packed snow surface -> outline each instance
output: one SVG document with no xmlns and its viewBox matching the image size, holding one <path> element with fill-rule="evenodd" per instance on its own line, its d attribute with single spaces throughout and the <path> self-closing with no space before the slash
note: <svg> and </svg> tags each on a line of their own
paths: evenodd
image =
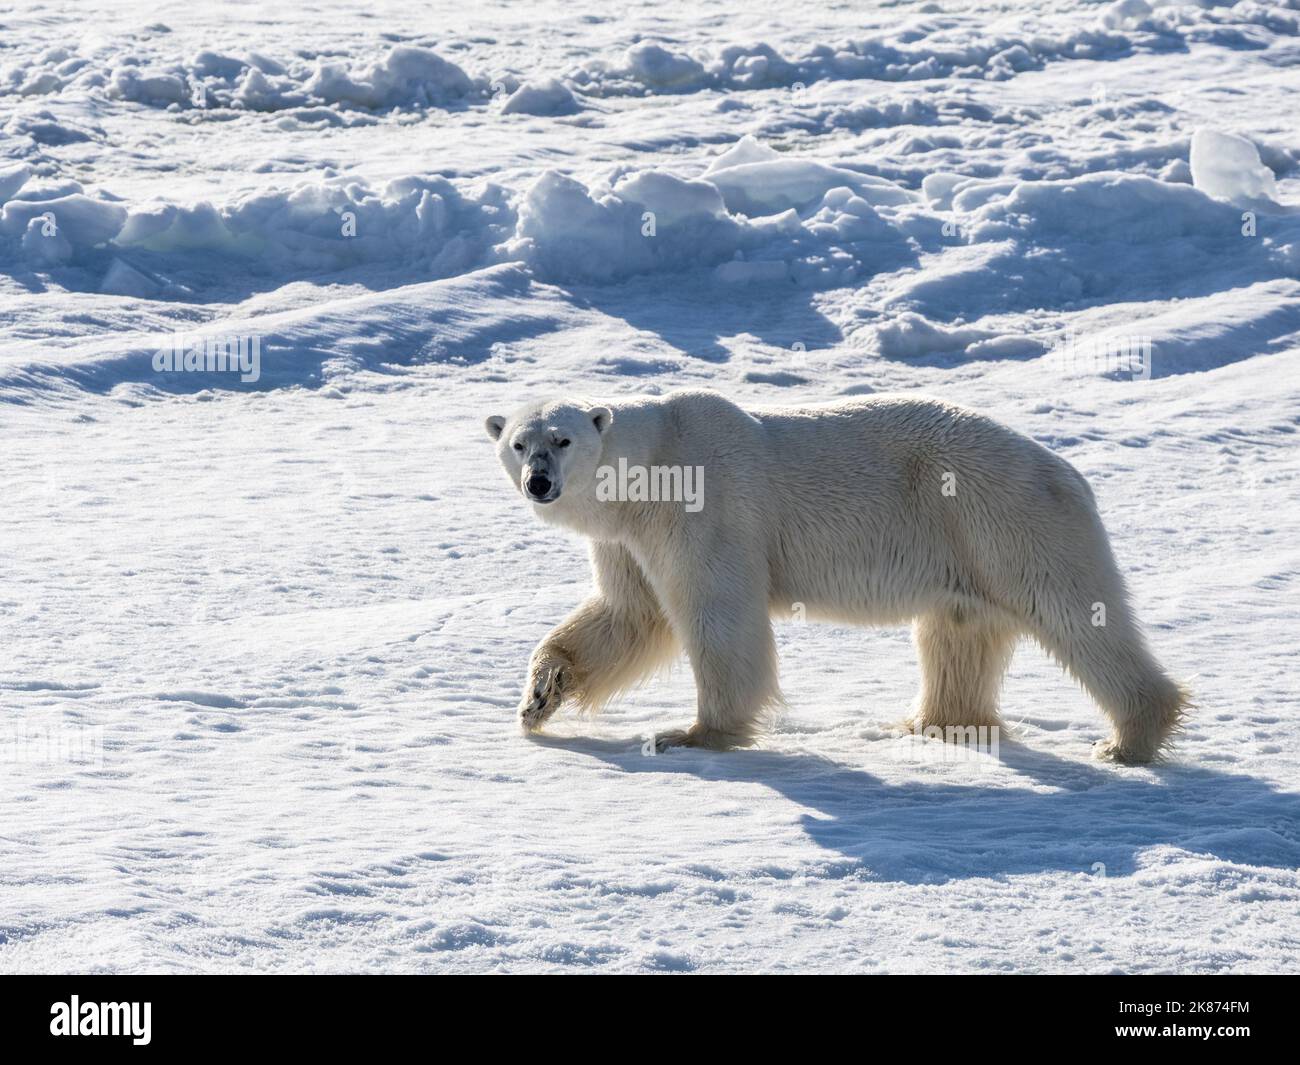
<svg viewBox="0 0 1300 1065">
<path fill-rule="evenodd" d="M 0 11 L 0 474 L 0 749 L 0 968 L 9 971 L 1296 971 L 1300 948 L 1300 747 L 1293 671 L 1300 606 L 1300 132 L 1300 2 L 774 4 L 719 0 L 691 3 L 198 5 L 181 17 L 150 3 L 92 1 Z M 589 721 L 562 712 L 538 739 L 519 735 L 514 712 L 530 649 L 588 590 L 584 544 L 535 520 L 498 468 L 481 420 L 541 394 L 618 395 L 710 386 L 743 403 L 810 403 L 888 391 L 922 391 L 989 412 L 1070 459 L 1090 479 L 1157 655 L 1195 688 L 1199 707 L 1166 765 L 1123 769 L 1090 760 L 1103 717 L 1033 644 L 1020 647 L 1006 685 L 999 749 L 972 753 L 899 735 L 919 675 L 907 632 L 803 624 L 795 607 L 776 624 L 788 710 L 756 751 L 643 753 L 652 734 L 690 721 L 695 689 L 683 664 Z"/>
</svg>

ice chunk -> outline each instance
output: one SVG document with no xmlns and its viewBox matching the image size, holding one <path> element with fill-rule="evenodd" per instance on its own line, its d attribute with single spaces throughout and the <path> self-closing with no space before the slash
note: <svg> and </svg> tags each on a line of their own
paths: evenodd
<svg viewBox="0 0 1300 1065">
<path fill-rule="evenodd" d="M 929 206 L 937 210 L 951 210 L 953 193 L 957 185 L 967 180 L 966 176 L 954 173 L 941 171 L 926 176 L 922 181 L 922 193 Z"/>
<path fill-rule="evenodd" d="M 870 204 L 847 188 L 841 187 L 829 191 L 823 198 L 820 208 L 806 223 L 806 231 L 827 245 L 841 245 L 862 241 L 897 241 L 900 237 L 899 231 L 883 219 Z"/>
<path fill-rule="evenodd" d="M 1239 206 L 1278 201 L 1274 173 L 1262 163 L 1256 145 L 1246 138 L 1207 129 L 1197 129 L 1193 136 L 1189 158 L 1193 185 L 1210 196 Z"/>
<path fill-rule="evenodd" d="M 349 103 L 368 108 L 379 108 L 409 105 L 437 105 L 466 96 L 473 91 L 473 83 L 464 70 L 428 49 L 411 46 L 396 46 L 384 58 L 353 74 L 340 64 L 320 62 L 314 75 L 306 85 L 306 92 L 329 103 Z"/>
<path fill-rule="evenodd" d="M 969 178 L 956 184 L 952 189 L 950 195 L 950 209 L 963 213 L 975 210 L 1010 193 L 1018 186 L 1019 182 L 1013 179 L 986 180 L 975 178 Z"/>
<path fill-rule="evenodd" d="M 791 84 L 798 76 L 798 67 L 786 60 L 769 45 L 761 43 L 751 46 L 730 45 L 722 49 L 711 69 L 718 69 L 729 84 L 746 88 Z"/>
<path fill-rule="evenodd" d="M 1182 159 L 1173 159 L 1161 169 L 1159 175 L 1161 180 L 1171 183 L 1184 184 L 1192 184 L 1192 177 L 1190 167 L 1187 161 Z"/>
<path fill-rule="evenodd" d="M 780 159 L 780 153 L 759 141 L 751 135 L 746 134 L 734 145 L 713 159 L 706 171 L 706 175 L 734 166 Z"/>
<path fill-rule="evenodd" d="M 265 112 L 275 111 L 293 105 L 303 99 L 300 95 L 288 93 L 275 83 L 261 69 L 250 67 L 245 74 L 234 95 L 233 101 L 247 110 Z"/>
<path fill-rule="evenodd" d="M 905 312 L 886 324 L 876 327 L 876 336 L 881 354 L 889 358 L 914 358 L 936 353 L 964 351 L 967 346 L 989 338 L 988 334 L 980 330 L 964 328 L 945 328 L 934 324 L 916 313 Z"/>
<path fill-rule="evenodd" d="M 117 244 L 142 244 L 164 232 L 173 224 L 178 212 L 178 207 L 168 204 L 157 204 L 130 211 L 126 220 L 116 238 Z"/>
<path fill-rule="evenodd" d="M 249 64 L 244 60 L 208 50 L 204 50 L 197 53 L 190 61 L 191 68 L 198 74 L 205 77 L 214 77 L 229 81 L 236 79 Z"/>
<path fill-rule="evenodd" d="M 1064 237 L 1133 245 L 1157 244 L 1170 238 L 1188 236 L 1212 240 L 1225 231 L 1235 233 L 1236 227 L 1224 227 L 1232 219 L 1228 209 L 1208 198 L 1202 191 L 1137 175 L 1104 172 L 1061 181 L 1022 182 L 1005 199 L 990 203 L 976 212 L 975 239 L 983 239 L 982 224 L 989 222 L 1011 222 L 1017 230 L 1056 242 Z"/>
<path fill-rule="evenodd" d="M 322 270 L 375 261 L 422 261 L 423 271 L 439 277 L 473 268 L 514 223 L 514 215 L 500 188 L 490 184 L 475 186 L 467 196 L 444 177 L 410 177 L 396 180 L 378 189 L 356 180 L 301 183 L 287 189 L 271 189 L 224 204 L 146 204 L 132 210 L 116 240 L 117 246 L 139 248 L 164 255 L 199 250 L 255 261 L 258 269 L 277 269 L 283 266 Z"/>
<path fill-rule="evenodd" d="M 152 250 L 167 251 L 190 249 L 230 250 L 234 242 L 220 212 L 209 203 L 200 202 L 182 207 L 156 206 L 131 214 L 122 227 L 117 240 L 118 245 L 138 245 Z"/>
<path fill-rule="evenodd" d="M 178 75 L 165 72 L 143 72 L 133 67 L 123 67 L 114 71 L 109 94 L 117 98 L 154 106 L 165 106 L 172 103 L 185 103 L 189 101 L 190 93 L 185 80 Z"/>
<path fill-rule="evenodd" d="M 781 158 L 775 160 L 742 164 L 711 172 L 706 178 L 721 190 L 728 209 L 752 217 L 778 213 L 790 208 L 801 210 L 818 203 L 829 190 L 846 187 L 874 206 L 911 203 L 914 195 L 890 181 L 810 160 Z"/>
<path fill-rule="evenodd" d="M 552 77 L 523 83 L 507 99 L 502 109 L 503 114 L 522 114 L 544 116 L 572 114 L 580 110 L 580 105 L 571 90 L 557 79 Z"/>
<path fill-rule="evenodd" d="M 21 245 L 24 255 L 30 260 L 39 265 L 51 266 L 66 262 L 72 257 L 74 250 L 70 242 L 56 227 L 49 224 L 47 219 L 40 217 L 33 217 L 28 224 L 22 238 Z"/>
<path fill-rule="evenodd" d="M 32 220 L 42 220 L 45 231 L 59 233 L 74 246 L 85 247 L 101 244 L 114 238 L 120 230 L 128 214 L 123 207 L 79 194 L 40 201 L 10 200 L 0 214 L 0 231 L 15 236 L 28 232 Z"/>
<path fill-rule="evenodd" d="M 660 91 L 687 91 L 701 87 L 707 79 L 705 69 L 699 62 L 684 54 L 670 52 L 658 45 L 646 41 L 630 47 L 624 55 L 629 76 L 649 88 Z"/>
<path fill-rule="evenodd" d="M 1152 14 L 1152 6 L 1145 0 L 1118 0 L 1107 8 L 1101 17 L 1101 23 L 1106 29 L 1116 30 L 1133 29 Z"/>
<path fill-rule="evenodd" d="M 647 170 L 624 178 L 616 184 L 614 191 L 621 199 L 648 209 L 654 213 L 656 225 L 672 225 L 680 222 L 723 217 L 726 213 L 725 203 L 718 189 L 708 182 L 685 180 L 663 171 Z"/>
<path fill-rule="evenodd" d="M 964 351 L 968 359 L 1014 359 L 1035 357 L 1044 353 L 1046 346 L 1041 340 L 1030 336 L 1014 334 L 1004 334 L 969 344 Z"/>
<path fill-rule="evenodd" d="M 63 180 L 55 182 L 28 182 L 21 187 L 21 199 L 28 202 L 47 201 L 61 198 L 84 192 L 83 186 L 78 182 L 71 180 Z"/>
<path fill-rule="evenodd" d="M 14 197 L 31 176 L 31 168 L 25 164 L 19 164 L 15 166 L 0 169 L 0 206 Z"/>
<path fill-rule="evenodd" d="M 35 74 L 27 81 L 21 85 L 18 91 L 21 96 L 49 95 L 60 91 L 63 86 L 62 79 L 52 71 L 42 71 Z"/>
<path fill-rule="evenodd" d="M 607 280 L 660 269 L 687 269 L 726 260 L 742 248 L 744 229 L 727 214 L 718 191 L 708 183 L 683 179 L 665 172 L 649 171 L 625 179 L 609 192 L 594 194 L 579 182 L 549 170 L 530 187 L 519 210 L 516 238 L 501 249 L 502 253 L 528 260 L 542 275 L 559 280 L 582 279 Z"/>
</svg>

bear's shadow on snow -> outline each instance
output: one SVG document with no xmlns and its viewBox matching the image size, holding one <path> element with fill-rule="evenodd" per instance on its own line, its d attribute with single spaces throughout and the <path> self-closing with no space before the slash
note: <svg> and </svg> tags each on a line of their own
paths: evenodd
<svg viewBox="0 0 1300 1065">
<path fill-rule="evenodd" d="M 540 738 L 536 741 L 593 757 L 627 773 L 688 774 L 708 781 L 762 784 L 811 812 L 802 815 L 802 827 L 812 841 L 841 858 L 830 874 L 917 884 L 1060 871 L 1095 880 L 1133 874 L 1140 868 L 1139 851 L 1164 845 L 1240 865 L 1292 869 L 1300 865 L 1300 794 L 1278 791 L 1267 780 L 1172 762 L 1142 770 L 1066 759 L 1003 740 L 997 758 L 1032 786 L 1010 788 L 999 780 L 982 785 L 973 764 L 915 765 L 916 779 L 892 784 L 861 768 L 836 763 L 816 756 L 764 750 L 717 752 L 678 750 L 655 756 L 642 755 L 640 742 Z M 864 746 L 863 764 L 885 753 Z"/>
</svg>

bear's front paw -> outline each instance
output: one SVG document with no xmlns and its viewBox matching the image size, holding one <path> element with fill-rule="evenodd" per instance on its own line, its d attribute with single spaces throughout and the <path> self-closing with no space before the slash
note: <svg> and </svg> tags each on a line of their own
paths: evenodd
<svg viewBox="0 0 1300 1065">
<path fill-rule="evenodd" d="M 530 680 L 519 708 L 520 727 L 526 732 L 536 731 L 561 705 L 568 676 L 565 664 L 557 660 L 547 660 L 530 670 Z"/>
<path fill-rule="evenodd" d="M 1111 739 L 1095 743 L 1093 749 L 1093 755 L 1095 759 L 1122 765 L 1143 765 L 1153 761 L 1153 752 L 1136 749 L 1132 746 L 1121 745 L 1118 741 Z"/>
<path fill-rule="evenodd" d="M 719 750 L 748 746 L 754 742 L 753 737 L 746 734 L 730 733 L 719 730 L 705 729 L 697 723 L 686 729 L 675 729 L 656 734 L 654 738 L 656 751 L 661 754 L 675 747 L 692 747 Z"/>
<path fill-rule="evenodd" d="M 692 746 L 694 737 L 692 729 L 676 729 L 654 734 L 653 739 L 656 753 L 662 754 L 674 747 L 681 746 Z"/>
</svg>

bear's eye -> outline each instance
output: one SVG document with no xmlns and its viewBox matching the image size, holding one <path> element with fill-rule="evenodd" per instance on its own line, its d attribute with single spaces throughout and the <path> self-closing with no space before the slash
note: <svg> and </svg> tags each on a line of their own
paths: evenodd
<svg viewBox="0 0 1300 1065">
<path fill-rule="evenodd" d="M 513 445 L 513 449 L 517 452 L 523 452 L 524 448 L 523 444 L 518 442 Z"/>
<path fill-rule="evenodd" d="M 569 446 L 570 442 L 568 439 L 561 439 L 557 441 L 557 446 L 560 448 L 565 448 Z"/>
</svg>

